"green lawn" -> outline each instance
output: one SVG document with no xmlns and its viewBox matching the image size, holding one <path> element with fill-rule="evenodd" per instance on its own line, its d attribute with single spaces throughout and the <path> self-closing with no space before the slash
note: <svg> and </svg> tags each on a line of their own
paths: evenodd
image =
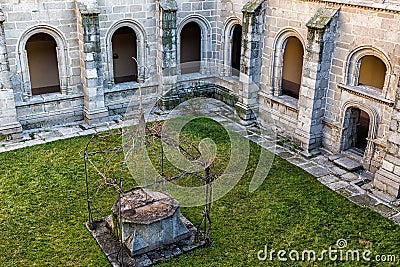
<svg viewBox="0 0 400 267">
<path fill-rule="evenodd" d="M 343 266 L 389 266 L 390 264 L 371 262 L 335 262 L 327 260 L 320 262 L 281 262 L 276 259 L 272 262 L 268 259 L 262 262 L 257 259 L 257 252 L 268 245 L 269 250 L 314 250 L 318 252 L 335 246 L 337 239 L 346 239 L 348 243 L 347 249 L 363 251 L 367 249 L 372 250 L 372 259 L 378 254 L 395 254 L 398 260 L 390 266 L 398 266 L 400 255 L 400 227 L 370 210 L 356 206 L 345 198 L 329 190 L 308 173 L 280 158 L 276 157 L 268 176 L 261 187 L 252 194 L 247 190 L 261 149 L 251 142 L 251 159 L 245 175 L 237 186 L 228 194 L 213 204 L 212 211 L 213 228 L 212 233 L 213 245 L 209 247 L 197 250 L 170 261 L 160 266 Z M 78 137 L 0 154 L 0 229 L 1 233 L 0 246 L 0 266 L 107 266 L 108 262 L 84 225 L 87 220 L 87 206 L 82 152 L 90 137 Z M 212 137 L 220 149 L 217 166 L 224 166 L 225 155 L 229 148 L 224 130 L 206 120 L 198 120 L 196 124 L 190 125 L 184 129 L 197 140 L 206 137 Z M 202 208 L 183 208 L 181 213 L 197 224 L 201 216 Z M 103 203 L 113 202 L 114 198 L 106 197 Z M 109 211 L 108 203 L 104 209 Z"/>
</svg>

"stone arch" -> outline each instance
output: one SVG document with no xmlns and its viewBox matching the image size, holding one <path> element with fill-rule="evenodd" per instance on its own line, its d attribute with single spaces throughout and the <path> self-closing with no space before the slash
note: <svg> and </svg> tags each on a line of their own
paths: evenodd
<svg viewBox="0 0 400 267">
<path fill-rule="evenodd" d="M 36 34 L 43 33 L 48 35 L 52 37 L 56 43 L 56 48 L 58 69 L 59 73 L 60 85 L 60 90 L 61 94 L 70 94 L 69 81 L 69 74 L 67 60 L 68 48 L 65 36 L 57 29 L 49 25 L 42 24 L 44 25 L 37 25 L 28 29 L 22 34 L 17 43 L 18 62 L 17 63 L 17 72 L 21 72 L 21 89 L 23 93 L 23 100 L 29 100 L 32 95 L 32 91 L 29 70 L 28 57 L 26 49 L 26 45 L 28 41 L 32 36 Z"/>
<path fill-rule="evenodd" d="M 361 59 L 367 56 L 373 56 L 381 60 L 385 64 L 386 68 L 386 72 L 382 89 L 385 96 L 387 93 L 391 83 L 393 82 L 391 78 L 393 72 L 393 68 L 390 62 L 389 57 L 385 54 L 379 49 L 372 46 L 367 45 L 358 47 L 351 52 L 348 56 L 346 61 L 345 72 L 345 81 L 347 85 L 354 86 L 359 86 L 359 80 L 361 63 Z"/>
<path fill-rule="evenodd" d="M 370 140 L 376 139 L 377 134 L 378 130 L 378 124 L 380 120 L 379 112 L 373 107 L 365 104 L 361 102 L 352 100 L 348 100 L 350 101 L 345 102 L 342 107 L 341 110 L 341 121 L 343 128 L 340 139 L 341 140 L 340 145 L 340 150 L 341 152 L 344 148 L 344 139 L 346 138 L 345 133 L 346 129 L 345 125 L 346 115 L 349 109 L 354 108 L 360 109 L 368 114 L 370 122 L 369 123 L 368 136 L 366 137 Z M 371 145 L 372 145 L 370 141 L 369 140 L 366 149 L 365 149 L 368 154 L 371 149 Z"/>
<path fill-rule="evenodd" d="M 273 93 L 273 95 L 278 96 L 282 94 L 282 82 L 284 58 L 285 47 L 288 39 L 291 37 L 297 38 L 300 42 L 303 48 L 303 52 L 305 51 L 304 49 L 305 45 L 304 40 L 300 34 L 295 29 L 289 28 L 285 28 L 278 33 L 276 38 L 274 42 L 273 49 L 271 72 L 271 82 Z M 304 53 L 303 56 L 304 58 Z"/>
<path fill-rule="evenodd" d="M 106 33 L 105 37 L 106 45 L 106 61 L 108 77 L 108 83 L 111 88 L 114 84 L 114 73 L 113 58 L 112 39 L 114 35 L 117 30 L 123 27 L 129 27 L 135 32 L 136 38 L 137 59 L 138 71 L 143 82 L 146 78 L 145 68 L 140 66 L 146 66 L 147 61 L 146 52 L 147 43 L 146 40 L 146 33 L 144 29 L 141 24 L 134 20 L 130 19 L 125 19 L 116 22 L 112 24 Z"/>
<path fill-rule="evenodd" d="M 211 50 L 210 44 L 211 26 L 207 19 L 200 15 L 196 14 L 194 15 L 190 15 L 183 19 L 179 24 L 177 31 L 177 36 L 180 36 L 177 40 L 177 57 L 180 64 L 181 52 L 181 34 L 182 30 L 188 23 L 193 22 L 197 24 L 200 28 L 201 32 L 201 56 L 200 60 L 201 60 L 200 72 L 203 73 L 206 69 L 205 65 L 208 60 L 208 54 Z"/>
<path fill-rule="evenodd" d="M 232 47 L 233 37 L 232 39 L 234 28 L 238 25 L 242 26 L 242 21 L 238 18 L 234 16 L 232 16 L 227 19 L 224 24 L 223 38 L 224 44 L 223 43 L 224 51 L 224 56 L 223 60 L 224 68 L 224 76 L 228 76 L 232 75 L 231 66 L 232 52 L 231 54 Z"/>
</svg>

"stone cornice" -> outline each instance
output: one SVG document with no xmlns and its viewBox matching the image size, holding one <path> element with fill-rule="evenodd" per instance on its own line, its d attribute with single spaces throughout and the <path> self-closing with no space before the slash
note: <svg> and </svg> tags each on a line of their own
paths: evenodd
<svg viewBox="0 0 400 267">
<path fill-rule="evenodd" d="M 343 127 L 339 124 L 335 122 L 325 119 L 321 121 L 323 122 L 322 123 L 332 128 L 336 128 L 340 130 L 343 130 Z"/>
<path fill-rule="evenodd" d="M 390 100 L 387 99 L 380 96 L 374 95 L 368 92 L 361 87 L 359 86 L 353 86 L 341 84 L 337 84 L 337 87 L 343 91 L 343 90 L 352 94 L 355 95 L 359 96 L 372 100 L 381 104 L 384 104 L 390 107 L 393 107 L 394 105 L 394 101 Z"/>
<path fill-rule="evenodd" d="M 242 11 L 243 13 L 247 13 L 252 14 L 256 12 L 256 11 L 261 5 L 265 0 L 250 0 L 243 6 Z"/>
<path fill-rule="evenodd" d="M 340 6 L 344 6 L 359 7 L 367 9 L 385 11 L 395 13 L 400 13 L 400 5 L 380 3 L 362 2 L 364 1 L 354 0 L 304 0 L 302 1 L 311 2 L 326 3 L 331 5 Z"/>
<path fill-rule="evenodd" d="M 99 10 L 97 1 L 95 0 L 79 0 L 81 1 L 77 1 L 77 5 L 81 14 L 84 15 L 88 16 L 92 15 L 96 15 L 100 14 L 100 10 Z"/>
<path fill-rule="evenodd" d="M 306 26 L 311 29 L 322 30 L 324 30 L 329 24 L 332 19 L 337 13 L 340 8 L 324 7 L 320 7 L 311 19 L 307 22 Z"/>
<path fill-rule="evenodd" d="M 171 12 L 176 11 L 178 10 L 178 6 L 175 0 L 161 0 L 159 3 L 162 9 L 165 11 Z"/>
</svg>

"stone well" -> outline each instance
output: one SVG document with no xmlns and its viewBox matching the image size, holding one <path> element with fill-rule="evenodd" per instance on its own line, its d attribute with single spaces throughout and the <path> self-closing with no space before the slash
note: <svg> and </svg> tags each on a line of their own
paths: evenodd
<svg viewBox="0 0 400 267">
<path fill-rule="evenodd" d="M 125 194 L 120 200 L 115 203 L 112 209 L 112 221 L 108 221 L 109 227 L 119 239 L 120 228 L 122 231 L 122 243 L 127 249 L 131 257 L 142 254 L 173 243 L 186 238 L 191 234 L 181 220 L 180 206 L 179 202 L 168 195 L 164 193 L 147 190 L 139 190 Z"/>
</svg>

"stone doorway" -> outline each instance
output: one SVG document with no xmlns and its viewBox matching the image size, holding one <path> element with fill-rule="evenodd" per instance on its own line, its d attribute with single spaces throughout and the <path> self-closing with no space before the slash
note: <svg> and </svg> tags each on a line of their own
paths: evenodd
<svg viewBox="0 0 400 267">
<path fill-rule="evenodd" d="M 118 29 L 114 34 L 112 38 L 113 65 L 114 71 L 114 82 L 119 83 L 137 81 L 137 67 L 136 62 L 131 58 L 133 57 L 137 59 L 137 40 L 135 32 L 132 28 L 125 26 Z"/>
<path fill-rule="evenodd" d="M 358 108 L 351 107 L 353 108 L 348 108 L 345 114 L 343 135 L 342 140 L 342 151 L 352 150 L 363 156 L 367 147 L 368 141 L 367 139 L 369 135 L 370 122 L 370 118 L 368 114 L 364 111 Z"/>
</svg>

